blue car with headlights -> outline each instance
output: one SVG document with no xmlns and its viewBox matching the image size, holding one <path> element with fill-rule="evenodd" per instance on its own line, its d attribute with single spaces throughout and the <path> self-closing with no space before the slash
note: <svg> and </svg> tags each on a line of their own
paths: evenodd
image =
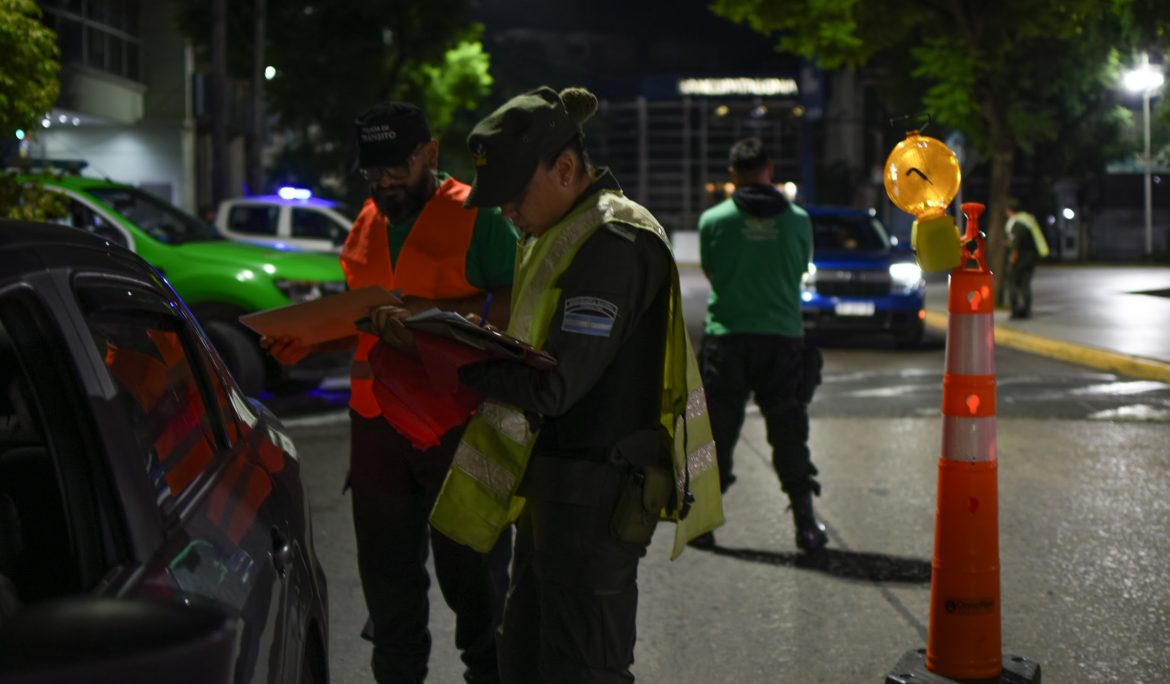
<svg viewBox="0 0 1170 684">
<path fill-rule="evenodd" d="M 811 219 L 814 237 L 813 259 L 802 281 L 802 312 L 806 333 L 818 337 L 854 333 L 889 333 L 899 346 L 914 346 L 920 342 L 924 334 L 925 302 L 925 280 L 912 252 L 892 237 L 874 211 L 844 208 L 811 206 L 805 208 Z"/>
</svg>

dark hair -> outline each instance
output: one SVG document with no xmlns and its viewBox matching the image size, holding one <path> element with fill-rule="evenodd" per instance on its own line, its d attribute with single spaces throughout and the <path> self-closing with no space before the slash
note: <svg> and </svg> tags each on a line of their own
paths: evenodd
<svg viewBox="0 0 1170 684">
<path fill-rule="evenodd" d="M 596 172 L 584 143 L 584 134 L 579 128 L 597 112 L 599 104 L 597 97 L 587 89 L 580 87 L 570 87 L 560 91 L 559 95 L 571 120 L 577 125 L 579 132 L 575 135 L 559 150 L 544 160 L 544 168 L 551 168 L 557 158 L 563 153 L 567 151 L 575 155 L 580 162 L 578 176 L 582 173 L 587 173 L 591 177 L 595 176 Z"/>
<path fill-rule="evenodd" d="M 738 173 L 754 172 L 763 168 L 769 161 L 765 148 L 761 140 L 753 137 L 739 141 L 730 148 L 729 158 L 731 166 Z"/>
</svg>

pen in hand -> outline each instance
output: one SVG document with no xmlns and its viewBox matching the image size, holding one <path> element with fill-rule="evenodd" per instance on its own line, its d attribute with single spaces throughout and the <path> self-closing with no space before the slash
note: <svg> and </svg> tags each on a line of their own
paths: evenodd
<svg viewBox="0 0 1170 684">
<path fill-rule="evenodd" d="M 487 326 L 490 307 L 492 302 L 493 294 L 489 289 L 486 294 L 480 318 L 480 327 L 484 327 Z"/>
</svg>

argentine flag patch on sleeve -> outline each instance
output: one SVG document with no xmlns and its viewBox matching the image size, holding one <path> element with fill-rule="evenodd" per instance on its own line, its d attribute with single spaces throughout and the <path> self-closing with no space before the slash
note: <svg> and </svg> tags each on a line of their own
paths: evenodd
<svg viewBox="0 0 1170 684">
<path fill-rule="evenodd" d="M 564 313 L 562 327 L 563 331 L 580 334 L 603 337 L 609 337 L 618 313 L 618 305 L 601 298 L 581 296 L 567 299 L 564 304 Z"/>
</svg>

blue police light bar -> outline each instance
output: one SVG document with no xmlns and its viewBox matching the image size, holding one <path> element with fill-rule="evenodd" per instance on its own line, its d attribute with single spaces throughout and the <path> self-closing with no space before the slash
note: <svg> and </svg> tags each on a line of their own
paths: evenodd
<svg viewBox="0 0 1170 684">
<path fill-rule="evenodd" d="M 300 188 L 289 186 L 283 186 L 278 189 L 278 196 L 286 200 L 308 200 L 312 198 L 312 194 L 311 190 L 304 188 Z"/>
</svg>

